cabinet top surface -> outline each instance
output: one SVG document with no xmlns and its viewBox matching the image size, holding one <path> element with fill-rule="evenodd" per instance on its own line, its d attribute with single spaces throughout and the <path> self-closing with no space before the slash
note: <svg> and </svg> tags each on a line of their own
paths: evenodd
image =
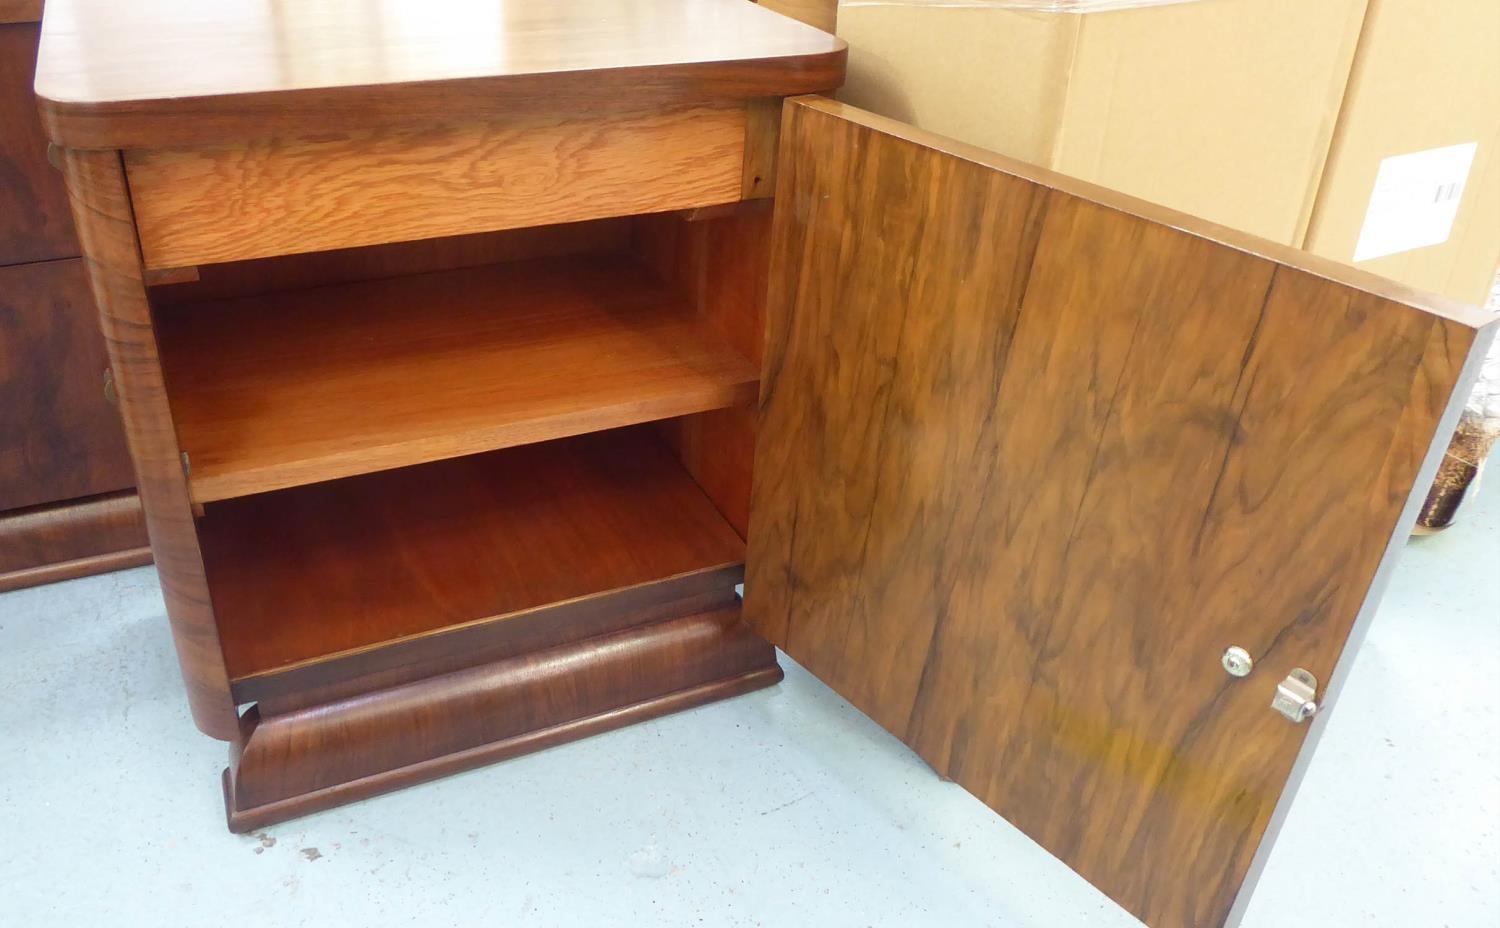
<svg viewBox="0 0 1500 928">
<path fill-rule="evenodd" d="M 438 112 L 485 115 L 572 107 L 670 104 L 694 99 L 775 96 L 832 89 L 842 82 L 845 45 L 833 36 L 742 0 L 172 0 L 48 0 L 35 82 L 43 117 L 55 142 L 76 147 L 131 147 L 199 141 L 244 134 L 246 113 L 271 119 L 266 131 L 276 133 L 300 123 L 318 131 L 404 121 Z M 204 131 L 156 125 L 173 119 L 208 123 Z"/>
</svg>

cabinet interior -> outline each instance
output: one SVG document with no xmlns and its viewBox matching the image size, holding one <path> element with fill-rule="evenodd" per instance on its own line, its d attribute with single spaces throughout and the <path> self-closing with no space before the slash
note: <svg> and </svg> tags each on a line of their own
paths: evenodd
<svg viewBox="0 0 1500 928">
<path fill-rule="evenodd" d="M 197 529 L 222 648 L 236 702 L 306 703 L 566 642 L 628 624 L 723 606 L 743 576 L 770 215 L 768 201 L 723 209 L 622 218 L 205 266 L 150 291 L 158 347 L 194 502 Z"/>
</svg>

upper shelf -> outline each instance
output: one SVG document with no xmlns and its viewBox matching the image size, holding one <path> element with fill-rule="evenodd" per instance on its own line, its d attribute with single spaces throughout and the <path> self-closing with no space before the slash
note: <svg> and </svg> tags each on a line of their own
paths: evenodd
<svg viewBox="0 0 1500 928">
<path fill-rule="evenodd" d="M 192 497 L 201 503 L 753 402 L 759 373 L 704 321 L 631 259 L 590 256 L 540 260 L 159 308 L 156 331 L 179 441 L 188 458 Z"/>
<path fill-rule="evenodd" d="M 143 148 L 529 113 L 666 105 L 686 102 L 789 95 L 830 90 L 842 84 L 846 49 L 842 40 L 744 0 L 389 0 L 379 3 L 308 3 L 303 0 L 48 0 L 35 83 L 43 118 L 55 143 L 74 148 Z"/>
</svg>

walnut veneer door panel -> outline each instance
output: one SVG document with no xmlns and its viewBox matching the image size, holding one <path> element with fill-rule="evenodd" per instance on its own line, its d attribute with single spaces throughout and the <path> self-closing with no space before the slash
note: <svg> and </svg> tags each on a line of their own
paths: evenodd
<svg viewBox="0 0 1500 928">
<path fill-rule="evenodd" d="M 1336 662 L 1374 598 L 1369 592 L 1414 517 L 1410 488 L 1436 465 L 1431 441 L 1457 413 L 1450 399 L 1493 334 L 1475 309 L 1418 299 L 1370 276 L 1310 264 L 1311 258 L 823 100 L 790 101 L 782 128 L 764 373 L 749 541 L 746 615 L 755 627 L 917 751 L 1153 927 L 1224 924 L 1260 851 L 1313 724 L 1295 724 L 1269 708 L 1278 683 L 1296 666 L 1337 687 Z M 1255 657 L 1249 677 L 1227 675 L 1219 660 L 1231 644 Z"/>
<path fill-rule="evenodd" d="M 103 373 L 108 363 L 82 259 L 71 259 L 0 268 L 0 511 L 126 489 L 133 485 L 133 473 L 118 415 L 105 398 Z"/>
<path fill-rule="evenodd" d="M 47 139 L 43 133 L 32 88 L 32 77 L 35 70 L 39 27 L 36 23 L 0 24 L 0 266 L 79 255 L 62 176 L 46 162 Z"/>
</svg>

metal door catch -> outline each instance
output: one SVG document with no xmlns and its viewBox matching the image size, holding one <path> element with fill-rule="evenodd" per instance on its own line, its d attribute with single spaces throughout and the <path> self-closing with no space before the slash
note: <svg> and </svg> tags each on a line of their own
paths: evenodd
<svg viewBox="0 0 1500 928">
<path fill-rule="evenodd" d="M 1271 707 L 1295 724 L 1299 724 L 1313 717 L 1318 709 L 1316 698 L 1318 681 L 1312 674 L 1301 668 L 1294 668 L 1278 686 Z"/>
</svg>

